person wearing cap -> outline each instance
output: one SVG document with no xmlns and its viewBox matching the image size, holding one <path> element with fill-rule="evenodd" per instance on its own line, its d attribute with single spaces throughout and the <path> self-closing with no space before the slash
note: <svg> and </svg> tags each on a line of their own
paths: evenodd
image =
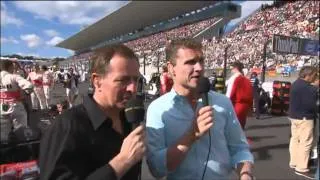
<svg viewBox="0 0 320 180">
<path fill-rule="evenodd" d="M 232 75 L 231 76 L 226 83 L 227 87 L 227 89 L 226 96 L 230 98 L 235 110 L 238 119 L 240 123 L 242 128 L 244 129 L 245 127 L 247 116 L 249 112 L 252 107 L 253 99 L 253 92 L 250 80 L 243 75 L 243 63 L 239 62 L 240 61 L 235 61 L 231 66 L 231 71 Z"/>
</svg>

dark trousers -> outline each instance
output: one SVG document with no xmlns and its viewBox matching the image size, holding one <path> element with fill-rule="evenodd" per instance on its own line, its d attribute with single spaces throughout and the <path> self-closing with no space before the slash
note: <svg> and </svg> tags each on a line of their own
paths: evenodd
<svg viewBox="0 0 320 180">
<path fill-rule="evenodd" d="M 253 93 L 253 97 L 255 109 L 256 118 L 257 117 L 261 116 L 260 115 L 260 108 L 259 104 L 260 100 L 260 96 L 258 90 L 254 90 Z"/>
</svg>

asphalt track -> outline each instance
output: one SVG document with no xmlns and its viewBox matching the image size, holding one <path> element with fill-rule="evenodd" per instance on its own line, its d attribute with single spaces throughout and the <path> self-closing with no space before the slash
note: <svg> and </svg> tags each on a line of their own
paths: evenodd
<svg viewBox="0 0 320 180">
<path fill-rule="evenodd" d="M 289 142 L 290 127 L 289 122 L 287 117 L 283 116 L 278 116 L 262 115 L 260 119 L 258 120 L 254 118 L 250 117 L 247 122 L 246 130 L 245 131 L 246 135 L 252 139 L 251 150 L 255 158 L 254 173 L 257 179 L 269 180 L 267 179 L 303 179 L 303 178 L 294 174 L 293 170 L 289 168 L 288 164 L 289 160 L 288 146 Z M 55 103 L 65 98 L 65 91 L 61 85 L 57 85 L 54 89 L 53 96 L 54 100 L 53 102 Z M 156 179 L 152 177 L 144 160 L 142 168 L 142 180 Z M 77 103 L 81 103 L 83 95 L 87 94 L 88 87 L 88 83 L 81 83 L 79 86 L 80 91 L 80 95 L 78 99 L 77 98 Z M 30 122 L 32 126 L 36 126 L 39 122 L 39 115 L 35 113 L 31 115 L 32 122 Z M 237 175 L 233 174 L 233 179 L 237 179 Z M 289 81 L 295 80 L 294 78 L 290 78 Z"/>
</svg>

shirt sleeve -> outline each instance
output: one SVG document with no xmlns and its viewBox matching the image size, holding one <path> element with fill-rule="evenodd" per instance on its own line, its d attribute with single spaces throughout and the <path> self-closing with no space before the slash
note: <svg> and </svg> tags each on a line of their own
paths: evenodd
<svg viewBox="0 0 320 180">
<path fill-rule="evenodd" d="M 33 87 L 32 83 L 21 76 L 19 75 L 13 75 L 13 76 L 15 80 L 18 84 L 19 87 L 24 90 L 28 89 L 32 89 Z"/>
<path fill-rule="evenodd" d="M 104 179 L 113 180 L 117 180 L 116 174 L 113 168 L 108 164 L 105 165 L 97 169 L 90 174 L 84 174 L 84 170 L 87 166 L 82 159 L 83 158 L 76 157 L 77 149 L 75 135 L 71 133 L 70 129 L 70 125 L 67 119 L 59 118 L 55 122 L 49 129 L 43 137 L 40 144 L 40 154 L 39 158 L 40 176 L 40 180 L 62 180 L 69 179 L 75 180 L 79 179 L 96 180 Z"/>
<path fill-rule="evenodd" d="M 159 107 L 156 107 L 156 104 L 151 104 L 148 109 L 147 112 L 146 126 L 147 144 L 147 163 L 151 172 L 154 177 L 159 178 L 166 176 L 167 172 L 166 160 L 167 158 L 167 148 L 165 144 L 164 123 L 163 123 L 161 114 L 159 111 Z"/>
<path fill-rule="evenodd" d="M 254 162 L 254 159 L 252 154 L 251 153 L 244 133 L 237 118 L 230 100 L 227 99 L 226 107 L 227 113 L 227 117 L 226 130 L 225 130 L 228 147 L 233 165 L 234 165 L 234 167 L 238 164 L 242 162 L 248 161 L 252 163 Z"/>
</svg>

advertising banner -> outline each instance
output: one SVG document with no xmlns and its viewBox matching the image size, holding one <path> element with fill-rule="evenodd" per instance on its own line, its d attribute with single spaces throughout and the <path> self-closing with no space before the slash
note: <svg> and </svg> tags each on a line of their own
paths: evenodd
<svg viewBox="0 0 320 180">
<path fill-rule="evenodd" d="M 302 38 L 292 37 L 274 34 L 273 36 L 272 43 L 273 47 L 273 52 L 278 53 L 290 54 L 307 55 L 318 56 L 319 52 L 319 40 L 304 39 Z"/>
</svg>

